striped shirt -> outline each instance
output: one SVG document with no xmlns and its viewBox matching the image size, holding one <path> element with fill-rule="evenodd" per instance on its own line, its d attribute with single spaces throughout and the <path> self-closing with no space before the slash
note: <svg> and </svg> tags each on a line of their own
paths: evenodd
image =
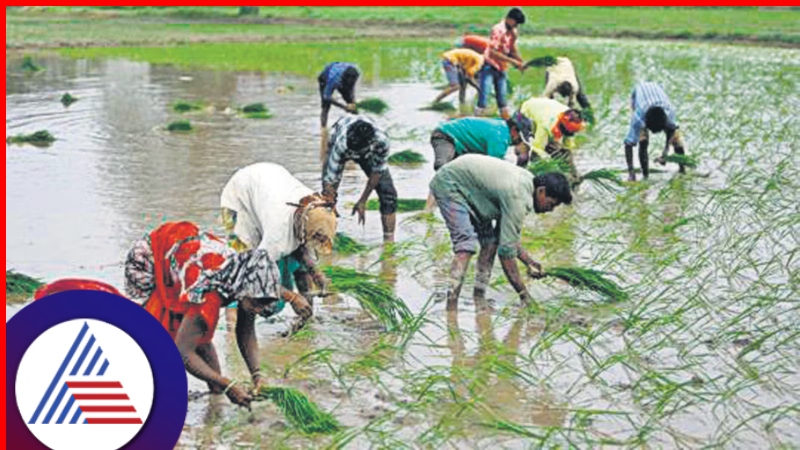
<svg viewBox="0 0 800 450">
<path fill-rule="evenodd" d="M 645 116 L 647 112 L 651 107 L 658 106 L 663 108 L 667 116 L 667 130 L 674 130 L 678 128 L 675 116 L 675 111 L 662 87 L 658 83 L 650 82 L 642 82 L 635 87 L 632 93 L 631 100 L 632 114 L 631 121 L 628 133 L 625 139 L 625 144 L 632 146 L 639 142 L 640 133 L 645 127 Z"/>
<path fill-rule="evenodd" d="M 364 116 L 354 115 L 344 115 L 331 127 L 331 136 L 328 148 L 328 158 L 322 181 L 326 184 L 337 183 L 341 180 L 346 161 L 365 162 L 370 169 L 370 173 L 381 172 L 387 170 L 387 160 L 390 148 L 389 138 L 372 120 Z M 375 135 L 373 139 L 365 148 L 348 148 L 347 139 L 348 129 L 358 121 L 365 121 L 375 129 Z"/>
<path fill-rule="evenodd" d="M 319 78 L 325 79 L 325 85 L 322 97 L 324 100 L 328 100 L 332 99 L 333 92 L 341 87 L 342 78 L 345 71 L 350 68 L 359 69 L 354 64 L 342 62 L 334 62 L 327 65 L 323 70 Z"/>
</svg>

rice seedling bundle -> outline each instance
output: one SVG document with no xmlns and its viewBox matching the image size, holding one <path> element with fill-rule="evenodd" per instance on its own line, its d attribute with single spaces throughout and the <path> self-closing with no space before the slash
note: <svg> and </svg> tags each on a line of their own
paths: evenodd
<svg viewBox="0 0 800 450">
<path fill-rule="evenodd" d="M 322 410 L 315 404 L 308 399 L 306 395 L 295 389 L 287 387 L 262 387 L 255 398 L 272 401 L 281 411 L 290 423 L 306 434 L 321 433 L 329 434 L 338 431 L 341 427 L 337 420 L 329 413 Z"/>
<path fill-rule="evenodd" d="M 363 244 L 358 242 L 344 233 L 340 232 L 337 232 L 333 244 L 333 251 L 338 254 L 343 255 L 349 255 L 361 253 L 369 249 L 369 247 Z"/>
<path fill-rule="evenodd" d="M 570 172 L 570 168 L 569 164 L 566 160 L 559 158 L 551 158 L 547 159 L 538 159 L 530 163 L 528 169 L 531 173 L 537 176 L 552 172 L 563 173 L 565 174 Z"/>
<path fill-rule="evenodd" d="M 191 131 L 192 127 L 189 121 L 174 121 L 167 125 L 167 130 L 172 132 L 177 131 Z"/>
<path fill-rule="evenodd" d="M 376 97 L 372 97 L 363 100 L 357 103 L 356 105 L 359 110 L 364 110 L 376 114 L 381 114 L 390 108 L 389 107 L 388 104 L 381 99 Z"/>
<path fill-rule="evenodd" d="M 375 276 L 365 273 L 337 266 L 330 266 L 323 269 L 330 280 L 332 288 L 338 292 L 352 295 L 368 313 L 383 324 L 387 330 L 398 330 L 413 317 L 411 312 L 403 301 L 392 293 L 389 287 Z"/>
<path fill-rule="evenodd" d="M 264 113 L 269 112 L 264 103 L 253 103 L 244 106 L 241 110 L 244 113 Z"/>
<path fill-rule="evenodd" d="M 388 161 L 389 164 L 419 164 L 427 162 L 423 155 L 419 153 L 409 149 L 407 149 L 389 156 Z"/>
<path fill-rule="evenodd" d="M 6 270 L 6 291 L 7 295 L 11 294 L 21 296 L 31 296 L 40 287 L 44 284 L 41 280 L 10 270 Z"/>
<path fill-rule="evenodd" d="M 196 102 L 178 101 L 173 104 L 173 109 L 175 112 L 182 113 L 199 110 L 202 109 L 202 104 Z"/>
<path fill-rule="evenodd" d="M 426 203 L 426 199 L 397 199 L 397 212 L 403 212 L 420 211 L 425 209 Z M 369 199 L 366 204 L 366 210 L 373 211 L 379 210 L 379 199 Z"/>
<path fill-rule="evenodd" d="M 547 269 L 544 275 L 558 278 L 566 282 L 575 288 L 592 290 L 605 296 L 614 301 L 626 301 L 629 295 L 619 286 L 611 280 L 603 276 L 603 273 L 595 270 L 575 267 L 555 267 Z"/>
<path fill-rule="evenodd" d="M 591 171 L 585 174 L 580 178 L 580 182 L 588 180 L 596 183 L 606 190 L 611 191 L 613 190 L 613 186 L 618 186 L 622 185 L 622 181 L 615 170 L 609 169 L 596 169 L 598 170 Z"/>
<path fill-rule="evenodd" d="M 23 134 L 12 136 L 7 139 L 7 142 L 19 144 L 24 143 L 29 143 L 35 145 L 48 145 L 56 140 L 47 130 L 40 130 L 30 134 Z"/>
<path fill-rule="evenodd" d="M 23 70 L 31 72 L 36 72 L 44 69 L 38 65 L 33 61 L 31 56 L 24 56 L 21 66 Z"/>
<path fill-rule="evenodd" d="M 695 168 L 698 166 L 699 162 L 697 158 L 686 155 L 674 154 L 670 154 L 665 159 L 666 162 L 678 164 L 691 168 Z"/>
<path fill-rule="evenodd" d="M 445 112 L 451 112 L 456 111 L 456 107 L 450 102 L 438 102 L 436 103 L 432 103 L 429 105 L 420 108 L 420 110 L 428 111 Z"/>
<path fill-rule="evenodd" d="M 74 103 L 78 101 L 78 98 L 77 98 L 73 96 L 69 93 L 64 93 L 60 100 L 60 102 L 66 107 L 67 107 Z"/>
</svg>

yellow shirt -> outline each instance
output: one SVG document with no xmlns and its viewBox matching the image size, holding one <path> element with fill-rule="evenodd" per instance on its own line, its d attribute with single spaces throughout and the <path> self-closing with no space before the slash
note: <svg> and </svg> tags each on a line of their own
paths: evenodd
<svg viewBox="0 0 800 450">
<path fill-rule="evenodd" d="M 474 77 L 476 72 L 483 66 L 484 62 L 483 56 L 476 52 L 470 49 L 453 49 L 442 54 L 443 58 L 448 60 L 453 64 L 461 67 L 469 77 Z"/>
<path fill-rule="evenodd" d="M 541 157 L 546 159 L 548 156 L 545 151 L 546 146 L 553 141 L 561 141 L 561 139 L 556 139 L 552 130 L 557 126 L 561 114 L 568 110 L 569 107 L 555 100 L 547 98 L 533 97 L 522 104 L 520 110 L 524 116 L 528 117 L 532 121 L 535 128 L 535 133 L 531 145 L 531 150 Z"/>
</svg>

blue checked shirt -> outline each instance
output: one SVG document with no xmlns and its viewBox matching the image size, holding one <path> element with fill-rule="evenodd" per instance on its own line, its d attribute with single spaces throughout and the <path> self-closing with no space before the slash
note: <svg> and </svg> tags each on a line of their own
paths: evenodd
<svg viewBox="0 0 800 450">
<path fill-rule="evenodd" d="M 352 67 L 358 69 L 354 64 L 341 62 L 334 62 L 329 64 L 324 68 L 322 73 L 325 77 L 326 82 L 323 93 L 323 100 L 331 100 L 334 91 L 340 88 L 343 74 L 347 69 Z"/>
<path fill-rule="evenodd" d="M 370 119 L 363 116 L 349 114 L 340 118 L 331 128 L 331 136 L 328 146 L 327 166 L 322 181 L 326 184 L 337 183 L 341 180 L 345 163 L 350 160 L 358 162 L 366 162 L 370 169 L 370 173 L 381 172 L 387 170 L 387 160 L 390 148 L 389 137 Z M 375 129 L 375 137 L 367 147 L 351 149 L 347 145 L 347 132 L 350 126 L 359 120 L 367 122 Z"/>
<path fill-rule="evenodd" d="M 640 133 L 645 127 L 645 116 L 648 109 L 654 106 L 659 106 L 663 108 L 667 116 L 667 130 L 673 130 L 677 129 L 675 111 L 662 87 L 658 83 L 650 82 L 642 82 L 637 85 L 632 92 L 631 101 L 633 111 L 629 130 L 625 140 L 626 145 L 635 146 L 639 141 Z"/>
</svg>

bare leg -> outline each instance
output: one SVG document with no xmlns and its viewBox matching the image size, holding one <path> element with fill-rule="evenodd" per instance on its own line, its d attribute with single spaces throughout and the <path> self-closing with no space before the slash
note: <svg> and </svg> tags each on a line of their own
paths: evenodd
<svg viewBox="0 0 800 450">
<path fill-rule="evenodd" d="M 384 243 L 392 243 L 394 242 L 396 222 L 396 213 L 381 215 L 381 219 L 382 223 L 384 238 Z"/>
<path fill-rule="evenodd" d="M 294 274 L 294 278 L 299 294 L 306 298 L 311 306 L 313 306 L 313 297 L 309 297 L 308 294 L 313 283 L 312 279 L 309 273 L 302 270 L 297 270 Z"/>
<path fill-rule="evenodd" d="M 442 101 L 442 100 L 453 93 L 457 90 L 459 90 L 459 86 L 455 85 L 450 85 L 442 91 L 434 100 L 433 103 L 438 103 Z"/>
<path fill-rule="evenodd" d="M 494 243 L 481 246 L 477 262 L 477 270 L 474 289 L 474 299 L 477 311 L 489 309 L 485 296 L 489 281 L 490 281 L 491 273 L 498 246 Z"/>
<path fill-rule="evenodd" d="M 217 353 L 213 344 L 209 343 L 197 346 L 196 351 L 199 356 L 207 363 L 210 368 L 219 373 L 222 373 Z M 220 387 L 212 383 L 208 383 L 208 387 L 212 394 L 220 394 L 224 391 Z"/>
<path fill-rule="evenodd" d="M 644 179 L 648 179 L 649 175 L 649 161 L 648 148 L 649 140 L 640 140 L 639 145 L 639 159 L 643 177 Z"/>
<path fill-rule="evenodd" d="M 681 146 L 675 145 L 674 148 L 675 153 L 682 156 L 685 154 L 684 148 Z M 680 166 L 679 164 L 679 173 L 684 174 L 686 173 L 685 168 L 685 166 L 681 164 Z"/>
<path fill-rule="evenodd" d="M 458 301 L 463 283 L 465 274 L 469 261 L 472 257 L 472 253 L 466 252 L 457 252 L 454 256 L 451 266 L 449 285 L 447 296 L 447 311 L 456 311 L 458 306 Z"/>
<path fill-rule="evenodd" d="M 630 182 L 636 181 L 636 177 L 633 164 L 633 146 L 627 145 L 626 143 L 625 148 L 625 154 L 628 171 L 629 176 L 628 178 Z"/>
</svg>

